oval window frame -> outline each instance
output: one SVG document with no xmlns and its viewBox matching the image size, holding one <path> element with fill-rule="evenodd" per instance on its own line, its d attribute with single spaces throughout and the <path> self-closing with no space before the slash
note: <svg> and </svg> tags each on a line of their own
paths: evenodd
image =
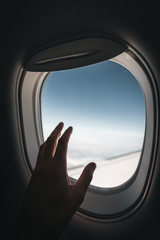
<svg viewBox="0 0 160 240">
<path fill-rule="evenodd" d="M 111 59 L 127 68 L 136 77 L 142 88 L 144 93 L 146 104 L 146 130 L 143 151 L 141 155 L 141 161 L 137 170 L 133 177 L 125 184 L 111 189 L 101 189 L 93 187 L 90 187 L 83 202 L 78 211 L 81 214 L 96 219 L 116 219 L 129 213 L 136 209 L 143 200 L 147 191 L 151 177 L 154 163 L 154 144 L 156 140 L 156 134 L 157 122 L 156 113 L 158 113 L 156 88 L 154 85 L 154 78 L 149 68 L 143 58 L 132 48 L 128 45 L 128 50 Z M 43 142 L 42 128 L 40 106 L 40 93 L 42 84 L 48 72 L 42 72 L 44 73 L 36 72 L 24 71 L 20 78 L 19 83 L 17 86 L 17 90 L 19 95 L 18 101 L 19 107 L 19 111 L 22 139 L 22 146 L 24 150 L 26 158 L 26 164 L 30 166 L 31 172 L 35 165 L 36 159 L 40 144 Z"/>
</svg>

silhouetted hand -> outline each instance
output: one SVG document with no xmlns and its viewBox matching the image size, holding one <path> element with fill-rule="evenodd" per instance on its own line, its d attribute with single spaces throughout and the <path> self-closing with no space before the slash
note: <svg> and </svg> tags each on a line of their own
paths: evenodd
<svg viewBox="0 0 160 240">
<path fill-rule="evenodd" d="M 22 211 L 15 239 L 51 239 L 57 239 L 64 230 L 70 221 L 73 215 L 82 202 L 84 198 L 89 185 L 92 179 L 93 173 L 96 167 L 95 163 L 91 163 L 86 166 L 77 182 L 74 184 L 70 183 L 67 173 L 67 164 L 66 162 L 67 148 L 70 136 L 72 132 L 72 127 L 68 128 L 60 138 L 63 127 L 63 123 L 60 123 L 51 134 L 46 141 L 41 145 L 38 156 L 36 166 L 33 172 L 31 179 L 24 197 Z"/>
</svg>

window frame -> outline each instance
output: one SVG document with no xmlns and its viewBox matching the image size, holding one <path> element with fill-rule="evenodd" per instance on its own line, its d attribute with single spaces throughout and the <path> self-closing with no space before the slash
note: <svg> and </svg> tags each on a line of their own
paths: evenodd
<svg viewBox="0 0 160 240">
<path fill-rule="evenodd" d="M 158 113 L 157 98 L 156 87 L 154 84 L 154 79 L 150 69 L 144 60 L 135 50 L 130 47 L 129 46 L 127 51 L 111 59 L 122 65 L 132 72 L 132 73 L 138 81 L 144 93 L 146 105 L 146 129 L 143 149 L 139 165 L 136 171 L 129 181 L 118 187 L 106 189 L 90 186 L 85 198 L 78 211 L 79 214 L 89 218 L 96 219 L 99 221 L 110 221 L 116 220 L 133 212 L 144 200 L 150 183 L 154 164 L 154 158 L 156 141 L 157 117 L 156 113 Z M 25 152 L 27 164 L 29 165 L 31 174 L 36 162 L 36 160 L 39 148 L 43 141 L 40 100 L 41 89 L 43 82 L 49 72 L 34 72 L 24 71 L 19 82 L 18 88 L 19 98 L 19 108 L 21 128 L 23 139 L 23 147 Z"/>
</svg>

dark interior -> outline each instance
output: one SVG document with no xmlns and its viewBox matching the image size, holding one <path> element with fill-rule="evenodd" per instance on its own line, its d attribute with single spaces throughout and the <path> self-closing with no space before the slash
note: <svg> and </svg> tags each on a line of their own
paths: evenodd
<svg viewBox="0 0 160 240">
<path fill-rule="evenodd" d="M 2 100 L 1 125 L 2 129 L 1 134 L 2 150 L 1 157 L 2 197 L 3 201 L 1 206 L 3 210 L 3 214 L 1 215 L 2 229 L 1 235 L 6 237 L 1 239 L 11 239 L 9 236 L 15 228 L 19 213 L 22 198 L 25 190 L 28 183 L 26 179 L 27 171 L 24 167 L 19 135 L 17 133 L 18 125 L 16 119 L 17 110 L 15 102 L 16 96 L 16 87 L 18 74 L 32 56 L 44 47 L 54 45 L 58 42 L 66 41 L 66 39 L 74 39 L 80 36 L 102 36 L 116 39 L 125 43 L 133 48 L 145 59 L 153 74 L 158 93 L 160 94 L 160 36 L 159 32 L 160 26 L 160 5 L 154 1 L 122 1 L 114 0 L 110 1 L 90 0 L 68 1 L 59 0 L 59 1 L 25 1 L 7 1 L 1 8 L 1 74 L 1 92 Z M 157 132 L 157 138 L 155 139 L 156 149 L 155 163 L 152 177 L 148 192 L 141 206 L 131 215 L 122 220 L 103 223 L 92 221 L 82 217 L 75 216 L 71 222 L 67 230 L 63 234 L 62 239 L 107 239 L 111 240 L 126 239 L 158 239 L 159 236 L 160 216 L 160 149 L 159 132 Z"/>
</svg>

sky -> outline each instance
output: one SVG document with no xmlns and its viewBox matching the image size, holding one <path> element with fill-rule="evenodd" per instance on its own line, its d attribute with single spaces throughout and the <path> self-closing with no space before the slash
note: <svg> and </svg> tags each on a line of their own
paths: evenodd
<svg viewBox="0 0 160 240">
<path fill-rule="evenodd" d="M 44 139 L 46 139 L 50 133 L 59 122 L 63 121 L 66 128 L 73 125 L 73 133 L 69 144 L 68 159 L 84 161 L 84 162 L 96 159 L 97 161 L 107 159 L 111 157 L 142 149 L 145 129 L 145 102 L 142 90 L 138 82 L 130 71 L 118 63 L 111 61 L 106 61 L 76 69 L 53 72 L 48 75 L 42 87 L 41 94 L 41 104 L 42 120 Z"/>
</svg>

